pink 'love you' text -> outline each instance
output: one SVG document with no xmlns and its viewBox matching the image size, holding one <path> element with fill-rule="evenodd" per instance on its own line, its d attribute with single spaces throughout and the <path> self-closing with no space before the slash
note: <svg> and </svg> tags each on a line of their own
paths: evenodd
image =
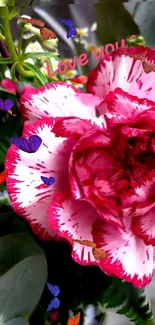
<svg viewBox="0 0 155 325">
<path fill-rule="evenodd" d="M 51 78 L 58 73 L 61 74 L 62 74 L 66 73 L 68 69 L 73 70 L 77 69 L 76 68 L 77 63 L 81 66 L 87 65 L 89 61 L 88 55 L 87 53 L 83 53 L 79 55 L 79 57 L 74 56 L 72 63 L 70 60 L 64 61 L 60 61 L 58 64 L 58 68 L 53 72 L 50 71 L 50 66 L 48 62 L 46 62 L 47 66 L 48 76 Z M 120 47 L 117 41 L 116 43 L 115 41 L 115 45 L 111 43 L 106 44 L 105 46 L 106 47 L 100 46 L 99 50 L 95 49 L 94 48 L 93 54 L 95 59 L 98 60 L 99 60 L 105 57 L 104 56 L 118 48 L 126 48 L 129 46 L 125 44 L 125 40 L 123 38 L 121 41 Z M 131 38 L 135 37 L 135 35 L 133 35 L 129 38 Z"/>
</svg>

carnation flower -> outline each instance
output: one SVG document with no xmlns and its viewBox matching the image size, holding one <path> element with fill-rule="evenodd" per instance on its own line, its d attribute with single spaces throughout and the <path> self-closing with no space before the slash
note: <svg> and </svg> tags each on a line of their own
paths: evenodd
<svg viewBox="0 0 155 325">
<path fill-rule="evenodd" d="M 57 235 L 67 239 L 72 247 L 72 256 L 75 261 L 83 265 L 95 265 L 101 268 L 105 273 L 127 281 L 138 287 L 145 287 L 152 279 L 154 267 L 155 227 L 154 217 L 155 201 L 155 158 L 154 151 L 155 135 L 154 131 L 155 119 L 155 111 L 154 94 L 155 79 L 153 73 L 147 75 L 143 70 L 141 62 L 123 55 L 119 49 L 107 55 L 89 75 L 86 94 L 72 86 L 59 82 L 50 83 L 40 88 L 24 92 L 20 101 L 20 110 L 23 118 L 24 126 L 22 137 L 28 138 L 33 134 L 38 135 L 42 140 L 42 144 L 36 153 L 28 154 L 12 145 L 8 150 L 6 157 L 5 169 L 8 171 L 7 188 L 14 211 L 29 221 L 34 232 L 39 235 L 41 239 L 48 240 Z M 127 51 L 145 55 L 150 63 L 155 63 L 155 52 L 147 48 L 139 47 Z M 106 252 L 107 258 L 103 257 L 99 259 L 94 256 L 92 248 L 79 242 L 85 240 L 95 243 L 97 248 Z M 55 183 L 50 187 L 41 182 L 41 175 L 55 178 Z M 96 118 L 96 111 L 100 116 Z"/>
</svg>

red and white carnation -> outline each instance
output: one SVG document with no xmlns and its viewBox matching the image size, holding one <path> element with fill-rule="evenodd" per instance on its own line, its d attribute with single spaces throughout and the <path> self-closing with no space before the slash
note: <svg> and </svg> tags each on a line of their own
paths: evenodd
<svg viewBox="0 0 155 325">
<path fill-rule="evenodd" d="M 154 267 L 155 226 L 155 123 L 155 80 L 153 72 L 147 75 L 143 70 L 141 62 L 121 54 L 119 49 L 107 55 L 89 75 L 86 94 L 69 85 L 59 82 L 50 83 L 39 89 L 32 89 L 23 93 L 20 102 L 20 109 L 24 123 L 22 137 L 28 138 L 34 134 L 40 136 L 42 140 L 42 144 L 36 153 L 29 154 L 20 150 L 13 145 L 7 151 L 5 167 L 8 172 L 7 187 L 14 210 L 21 216 L 29 221 L 34 232 L 43 240 L 48 240 L 58 235 L 68 240 L 72 246 L 72 256 L 74 260 L 83 265 L 97 265 L 106 273 L 132 283 L 138 287 L 145 287 L 152 279 Z M 88 240 L 96 243 L 96 247 L 103 249 L 109 257 L 96 260 L 92 251 L 92 247 L 82 245 L 74 240 Z M 131 53 L 137 53 L 145 56 L 149 62 L 155 64 L 155 51 L 142 47 L 127 50 Z M 54 177 L 56 181 L 50 188 L 41 181 L 41 175 Z M 96 117 L 97 112 L 100 116 Z"/>
</svg>

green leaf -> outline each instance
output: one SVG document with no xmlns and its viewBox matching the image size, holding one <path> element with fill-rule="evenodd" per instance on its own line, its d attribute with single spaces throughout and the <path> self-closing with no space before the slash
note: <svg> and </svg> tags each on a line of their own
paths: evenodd
<svg viewBox="0 0 155 325">
<path fill-rule="evenodd" d="M 11 206 L 10 205 L 10 201 L 8 196 L 7 191 L 2 191 L 4 192 L 0 192 L 0 206 L 3 205 Z M 0 218 L 1 220 L 1 215 Z"/>
<path fill-rule="evenodd" d="M 30 235 L 26 233 L 18 234 L 5 236 L 0 238 L 0 307 L 0 315 L 2 315 L 4 322 L 12 319 L 16 317 L 23 317 L 27 314 L 30 314 L 34 309 L 39 301 L 45 285 L 47 278 L 47 264 L 45 256 L 43 251 L 34 241 Z"/>
<path fill-rule="evenodd" d="M 121 0 L 116 0 L 112 2 L 111 6 L 108 1 L 99 0 L 100 3 L 94 5 L 95 11 L 95 20 L 97 23 L 97 35 L 99 43 L 99 45 L 103 45 L 109 43 L 113 43 L 127 37 L 132 35 L 135 34 L 135 35 L 140 34 L 140 32 L 137 25 L 136 24 L 133 20 L 131 16 L 125 8 Z"/>
<path fill-rule="evenodd" d="M 14 63 L 14 64 L 11 68 L 10 73 L 12 81 L 17 82 L 19 81 L 17 80 L 15 72 L 16 72 L 16 66 L 18 62 Z"/>
<path fill-rule="evenodd" d="M 104 308 L 108 309 L 112 309 L 115 308 L 116 312 L 119 314 L 125 315 L 133 324 L 138 325 L 154 325 L 153 315 L 150 306 L 149 302 L 144 289 L 139 289 L 132 286 L 132 285 L 117 279 L 112 279 L 112 283 L 104 293 L 102 297 L 101 303 L 97 304 L 100 311 Z"/>
<path fill-rule="evenodd" d="M 12 58 L 0 58 L 0 64 L 8 64 L 13 63 L 13 62 Z"/>
<path fill-rule="evenodd" d="M 24 56 L 23 61 L 29 59 L 29 58 L 34 59 L 42 57 L 51 57 L 57 59 L 57 56 L 52 55 L 52 53 L 50 52 L 39 52 L 33 53 L 35 52 L 29 52 L 31 53 L 26 53 Z"/>
<path fill-rule="evenodd" d="M 9 14 L 9 20 L 13 20 L 11 19 L 15 17 L 19 14 L 19 10 L 18 7 L 14 6 Z"/>
<path fill-rule="evenodd" d="M 44 73 L 41 73 L 39 69 L 34 65 L 30 63 L 23 63 L 24 68 L 25 67 L 29 70 L 33 72 L 36 78 L 37 77 L 40 81 L 42 85 L 44 85 L 48 83 L 48 79 L 42 74 Z"/>
<path fill-rule="evenodd" d="M 29 325 L 29 322 L 28 322 L 22 318 L 20 317 L 16 318 L 15 318 L 1 324 L 2 325 Z"/>
<path fill-rule="evenodd" d="M 3 26 L 4 25 L 0 24 L 0 33 L 3 33 L 4 29 L 3 30 Z"/>
<path fill-rule="evenodd" d="M 16 215 L 16 214 L 12 208 L 12 207 L 7 204 L 5 204 L 5 202 L 0 201 L 0 237 L 3 236 L 11 234 L 23 233 L 27 232 L 32 233 L 32 231 L 28 223 L 22 218 Z"/>
<path fill-rule="evenodd" d="M 14 0 L 0 0 L 0 7 L 1 7 L 2 7 L 0 11 L 0 17 L 4 17 L 5 16 L 5 12 L 2 10 L 4 6 L 5 7 L 6 6 L 14 6 Z"/>
</svg>

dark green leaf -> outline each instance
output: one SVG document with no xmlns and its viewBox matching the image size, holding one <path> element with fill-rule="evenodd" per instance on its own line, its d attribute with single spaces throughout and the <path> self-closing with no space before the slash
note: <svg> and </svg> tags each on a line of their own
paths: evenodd
<svg viewBox="0 0 155 325">
<path fill-rule="evenodd" d="M 44 75 L 44 74 L 40 72 L 40 71 L 35 65 L 28 63 L 23 63 L 24 68 L 25 67 L 29 70 L 33 72 L 36 78 L 37 77 L 40 81 L 42 85 L 45 85 L 47 82 L 48 84 L 48 80 Z"/>
<path fill-rule="evenodd" d="M 115 308 L 116 312 L 119 314 L 125 315 L 133 324 L 138 325 L 154 325 L 153 315 L 150 306 L 149 302 L 144 290 L 143 289 L 139 289 L 134 287 L 130 284 L 114 278 L 112 281 L 112 283 L 108 288 L 108 289 L 104 291 L 101 302 L 102 306 L 106 307 L 106 309 L 111 309 Z"/>
<path fill-rule="evenodd" d="M 45 284 L 47 279 L 47 265 L 43 250 L 37 245 L 29 234 L 24 233 L 20 234 L 17 234 L 5 236 L 0 238 L 0 275 L 1 273 L 0 282 L 0 313 L 5 321 L 11 320 L 13 318 L 21 316 L 22 317 L 32 312 L 36 306 L 41 296 Z"/>
<path fill-rule="evenodd" d="M 136 24 L 133 20 L 131 16 L 124 7 L 124 6 L 121 0 L 117 0 L 113 1 L 110 6 L 109 1 L 103 1 L 99 0 L 100 3 L 94 5 L 95 9 L 95 20 L 97 23 L 97 33 L 99 44 L 99 45 L 103 45 L 109 43 L 113 43 L 127 37 L 132 35 L 135 34 L 135 35 L 140 34 L 140 32 L 137 25 Z"/>
<path fill-rule="evenodd" d="M 16 318 L 15 318 L 1 324 L 2 325 L 29 325 L 29 322 L 28 322 L 22 318 L 20 317 Z"/>
<path fill-rule="evenodd" d="M 13 63 L 13 62 L 12 58 L 0 58 L 0 64 L 8 64 Z"/>
<path fill-rule="evenodd" d="M 9 20 L 13 20 L 11 19 L 15 17 L 19 14 L 19 10 L 18 7 L 14 6 L 9 14 Z"/>
<path fill-rule="evenodd" d="M 51 57 L 57 59 L 57 56 L 52 55 L 52 53 L 50 52 L 38 52 L 34 53 L 32 52 L 30 53 L 26 53 L 24 56 L 23 61 L 30 58 L 34 59 L 44 57 Z"/>
<path fill-rule="evenodd" d="M 3 26 L 4 25 L 0 24 L 0 33 L 4 34 L 3 33 L 4 29 L 3 30 Z"/>
<path fill-rule="evenodd" d="M 16 77 L 16 72 L 15 74 L 16 70 L 16 66 L 18 62 L 16 62 L 11 68 L 10 73 L 12 81 L 17 82 L 18 82 L 17 78 Z"/>
<path fill-rule="evenodd" d="M 23 233 L 27 232 L 32 233 L 32 231 L 28 223 L 22 218 L 16 215 L 16 214 L 12 208 L 12 207 L 7 204 L 5 204 L 4 200 L 2 203 L 0 200 L 0 237 L 3 236 L 10 234 L 17 233 Z"/>
</svg>

